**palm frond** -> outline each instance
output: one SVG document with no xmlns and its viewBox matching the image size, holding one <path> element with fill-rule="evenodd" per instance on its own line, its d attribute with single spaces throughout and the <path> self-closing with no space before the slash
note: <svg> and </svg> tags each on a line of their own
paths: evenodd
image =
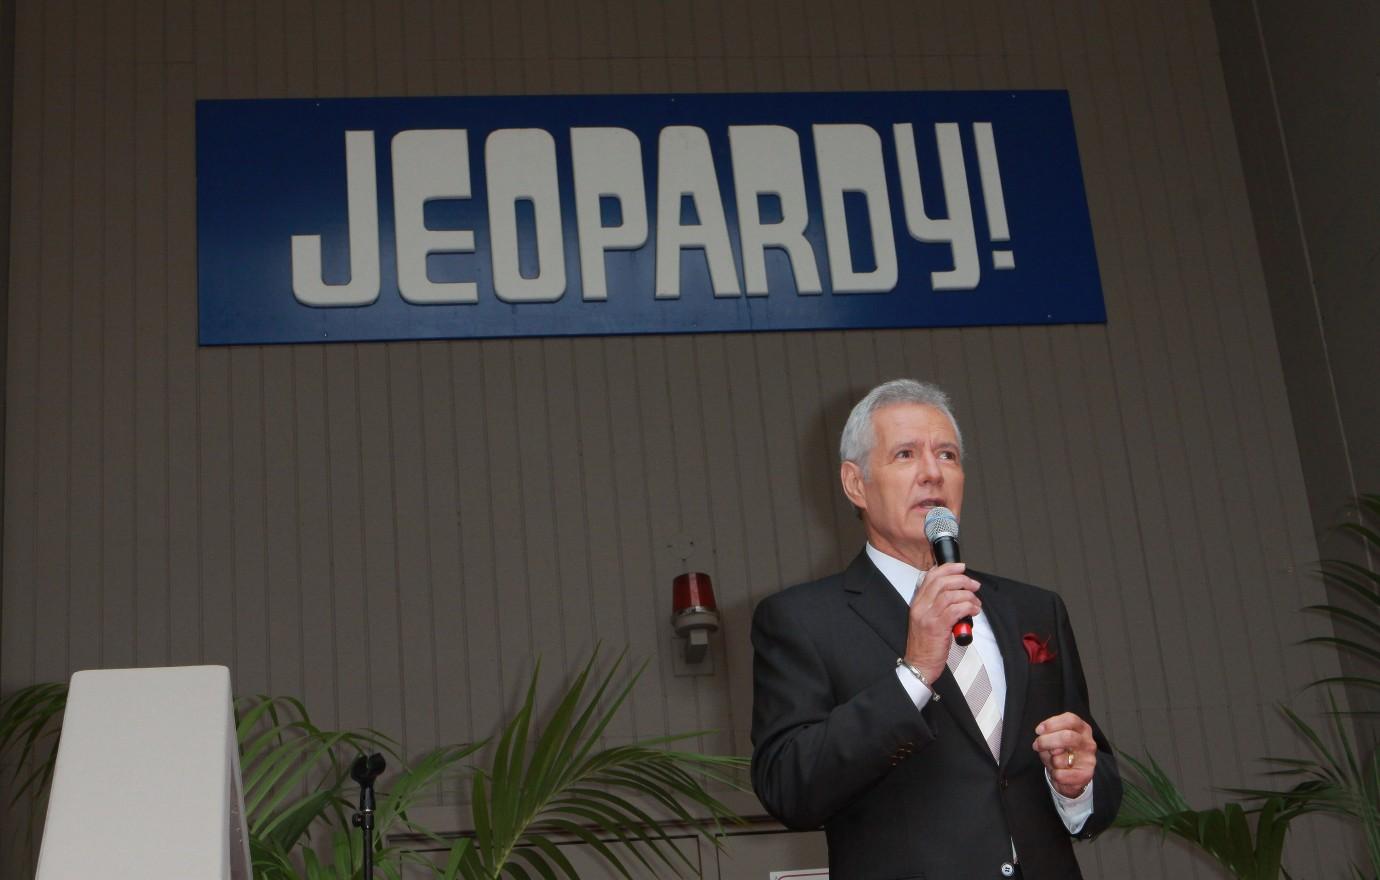
<svg viewBox="0 0 1380 880">
<path fill-rule="evenodd" d="M 0 754 L 18 748 L 12 771 L 17 781 L 11 799 L 12 805 L 31 792 L 46 791 L 54 770 L 60 727 L 58 721 L 66 706 L 67 685 L 63 683 L 40 683 L 20 689 L 0 700 Z"/>
<path fill-rule="evenodd" d="M 15 840 L 22 841 L 21 848 L 27 852 L 35 839 L 55 767 L 60 733 L 60 721 L 65 709 L 68 689 L 66 683 L 38 683 L 18 690 L 0 700 L 0 756 L 6 756 L 11 780 L 9 804 L 13 806 L 27 798 L 30 806 L 25 823 L 13 830 Z"/>
<path fill-rule="evenodd" d="M 1319 571 L 1339 585 L 1343 586 L 1356 593 L 1359 598 L 1373 604 L 1380 602 L 1380 597 L 1377 593 L 1380 588 L 1380 574 L 1349 560 L 1332 559 L 1319 562 Z"/>
<path fill-rule="evenodd" d="M 1273 792 L 1262 798 L 1259 807 L 1246 809 L 1236 802 L 1205 810 L 1195 810 L 1187 802 L 1164 770 L 1151 755 L 1143 762 L 1123 752 L 1121 757 L 1140 778 L 1140 783 L 1130 773 L 1123 776 L 1123 804 L 1113 826 L 1126 831 L 1144 828 L 1159 830 L 1163 836 L 1176 836 L 1203 850 L 1233 876 L 1247 880 L 1273 880 L 1280 877 L 1283 848 L 1290 821 L 1309 810 L 1304 803 Z"/>
<path fill-rule="evenodd" d="M 1326 737 L 1297 713 L 1286 707 L 1280 707 L 1290 725 L 1311 750 L 1312 757 L 1297 759 L 1266 759 L 1280 768 L 1278 775 L 1302 778 L 1301 782 L 1285 792 L 1239 789 L 1234 792 L 1250 797 L 1281 797 L 1291 802 L 1301 811 L 1326 813 L 1355 821 L 1359 826 L 1366 841 L 1368 854 L 1373 868 L 1380 865 L 1380 758 L 1373 750 L 1366 756 L 1361 754 L 1346 722 L 1347 715 L 1338 708 L 1335 694 L 1328 692 L 1330 731 Z"/>
<path fill-rule="evenodd" d="M 686 735 L 600 748 L 601 738 L 626 700 L 646 664 L 631 673 L 621 687 L 614 684 L 625 658 L 621 654 L 602 677 L 593 679 L 597 650 L 568 688 L 529 751 L 523 743 L 533 729 L 538 671 L 534 672 L 521 707 L 505 727 L 489 767 L 474 776 L 472 806 L 475 830 L 474 861 L 482 867 L 481 877 L 496 878 L 513 869 L 516 857 L 543 878 L 570 875 L 556 845 L 558 838 L 582 841 L 620 876 L 630 877 L 629 866 L 634 861 L 655 874 L 680 876 L 695 869 L 662 827 L 666 818 L 692 828 L 718 846 L 723 822 L 742 821 L 706 788 L 707 783 L 740 787 L 730 774 L 747 766 L 747 759 L 704 755 L 665 748 Z"/>
<path fill-rule="evenodd" d="M 1332 746 L 1296 713 L 1284 710 L 1291 726 L 1310 747 L 1311 759 L 1286 762 L 1274 760 L 1280 774 L 1304 779 L 1294 790 L 1296 798 L 1307 800 L 1312 808 L 1354 821 L 1360 828 L 1366 843 L 1372 876 L 1380 874 L 1380 766 L 1373 743 L 1363 752 L 1352 738 L 1347 719 L 1378 714 L 1373 711 L 1340 710 L 1331 686 L 1338 685 L 1366 690 L 1380 690 L 1380 677 L 1350 672 L 1313 681 L 1311 687 L 1327 687 Z M 1380 572 L 1347 560 L 1324 560 L 1319 568 L 1327 584 L 1345 591 L 1354 601 L 1353 607 L 1343 608 L 1331 603 L 1309 608 L 1329 615 L 1337 625 L 1348 627 L 1348 636 L 1314 637 L 1306 642 L 1334 647 L 1340 654 L 1361 660 L 1364 667 L 1380 661 Z M 1366 522 L 1380 522 L 1380 493 L 1363 493 L 1354 500 L 1359 520 L 1342 524 L 1337 529 L 1358 539 L 1368 554 L 1380 553 L 1380 534 Z"/>
<path fill-rule="evenodd" d="M 1304 644 L 1320 645 L 1333 648 L 1341 655 L 1360 660 L 1364 671 L 1380 663 L 1380 572 L 1350 560 L 1331 559 L 1320 562 L 1319 571 L 1328 585 L 1344 592 L 1351 600 L 1345 606 L 1332 602 L 1308 606 L 1305 610 L 1324 614 L 1331 618 L 1335 628 L 1333 634 L 1316 636 L 1303 640 Z M 1343 523 L 1337 529 L 1356 538 L 1368 553 L 1380 553 L 1380 533 L 1366 521 L 1380 522 L 1380 493 L 1366 493 L 1358 496 L 1354 503 L 1359 521 Z M 1312 682 L 1311 687 L 1339 684 L 1369 690 L 1380 689 L 1380 677 L 1353 671 L 1344 676 L 1331 676 Z M 1357 712 L 1346 710 L 1347 715 L 1374 714 L 1365 711 Z M 1373 867 L 1380 872 L 1380 860 Z"/>
<path fill-rule="evenodd" d="M 349 760 L 359 751 L 385 751 L 398 760 L 392 739 L 373 731 L 333 731 L 317 727 L 303 703 L 295 698 L 259 696 L 237 700 L 237 735 L 240 741 L 243 790 L 250 835 L 269 840 L 285 853 L 306 842 L 313 825 L 323 817 L 335 820 L 331 824 L 348 832 L 346 790 Z"/>
<path fill-rule="evenodd" d="M 1340 530 L 1358 537 L 1365 543 L 1376 547 L 1380 547 L 1380 533 L 1368 527 L 1362 523 L 1343 523 L 1338 528 Z"/>
<path fill-rule="evenodd" d="M 1373 637 L 1380 636 L 1380 621 L 1371 616 L 1343 607 L 1323 604 L 1306 606 L 1304 611 L 1315 611 L 1329 615 L 1336 621 L 1351 625 Z M 1380 596 L 1377 596 L 1377 608 L 1380 608 Z"/>
</svg>

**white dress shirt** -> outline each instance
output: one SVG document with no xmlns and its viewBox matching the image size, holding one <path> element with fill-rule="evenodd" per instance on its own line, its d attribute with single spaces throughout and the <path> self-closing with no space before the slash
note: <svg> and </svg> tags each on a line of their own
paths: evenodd
<svg viewBox="0 0 1380 880">
<path fill-rule="evenodd" d="M 1003 659 L 990 623 L 984 614 L 980 613 L 973 618 L 973 641 L 970 648 L 978 651 L 988 674 L 993 695 L 1001 706 L 1005 707 L 1006 685 Z M 898 593 L 908 607 L 924 572 L 877 549 L 869 542 L 866 547 L 869 558 Z M 1055 789 L 1046 770 L 1046 778 L 1054 805 L 1070 834 L 1077 834 L 1093 811 L 1093 786 L 1091 781 L 1076 798 L 1067 798 Z M 896 672 L 898 679 L 918 709 L 923 709 L 932 696 L 932 691 L 907 670 L 898 666 Z"/>
</svg>

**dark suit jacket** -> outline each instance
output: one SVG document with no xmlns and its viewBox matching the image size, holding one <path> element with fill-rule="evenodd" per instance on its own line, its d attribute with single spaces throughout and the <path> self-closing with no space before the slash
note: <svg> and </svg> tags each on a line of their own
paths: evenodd
<svg viewBox="0 0 1380 880">
<path fill-rule="evenodd" d="M 766 808 L 789 828 L 826 828 L 833 880 L 867 880 L 1000 878 L 1014 842 L 1026 880 L 1080 877 L 1069 834 L 1054 807 L 1041 763 L 1032 747 L 1036 723 L 1068 710 L 1092 724 L 1098 749 L 1093 812 L 1078 836 L 1089 839 L 1109 825 L 1121 801 L 1121 785 L 1111 748 L 1090 714 L 1085 680 L 1065 606 L 1058 595 L 1033 586 L 969 570 L 982 585 L 978 594 L 1001 648 L 1007 687 L 1000 763 L 994 760 L 953 677 L 946 670 L 934 684 L 938 696 L 918 712 L 896 676 L 895 661 L 903 653 L 907 626 L 907 606 L 864 552 L 841 574 L 779 592 L 759 603 L 753 618 L 754 692 L 752 775 L 755 789 Z M 1021 640 L 1027 632 L 1048 639 L 1054 660 L 1032 664 Z"/>
</svg>

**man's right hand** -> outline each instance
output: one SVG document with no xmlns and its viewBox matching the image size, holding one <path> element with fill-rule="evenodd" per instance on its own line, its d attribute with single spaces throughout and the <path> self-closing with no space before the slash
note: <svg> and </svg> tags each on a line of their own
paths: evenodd
<svg viewBox="0 0 1380 880">
<path fill-rule="evenodd" d="M 926 573 L 910 604 L 905 660 L 919 669 L 933 683 L 942 672 L 946 664 L 954 624 L 963 618 L 978 615 L 982 606 L 975 593 L 981 584 L 966 575 L 964 563 L 947 563 L 932 568 Z"/>
</svg>

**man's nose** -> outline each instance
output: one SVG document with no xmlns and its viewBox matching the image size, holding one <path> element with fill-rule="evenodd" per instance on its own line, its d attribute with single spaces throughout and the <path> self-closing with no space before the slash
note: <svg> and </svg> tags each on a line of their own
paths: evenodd
<svg viewBox="0 0 1380 880">
<path fill-rule="evenodd" d="M 917 477 L 920 483 L 942 483 L 943 473 L 936 456 L 931 452 L 923 452 L 919 458 L 919 465 Z"/>
</svg>

